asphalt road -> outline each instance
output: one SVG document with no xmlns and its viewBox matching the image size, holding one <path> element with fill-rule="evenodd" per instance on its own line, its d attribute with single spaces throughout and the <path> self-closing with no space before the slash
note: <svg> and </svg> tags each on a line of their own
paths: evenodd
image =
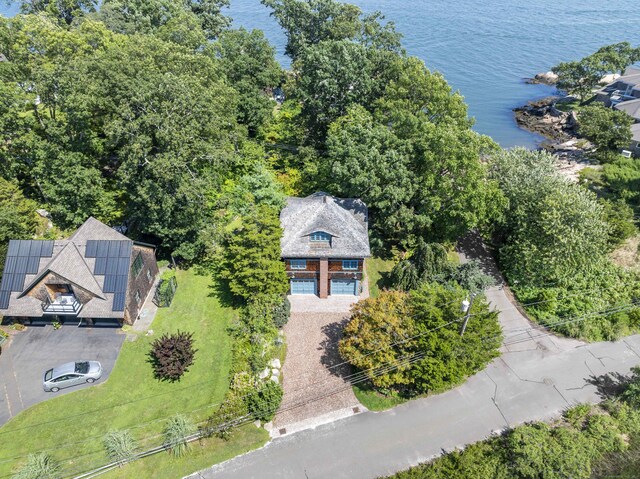
<svg viewBox="0 0 640 479">
<path fill-rule="evenodd" d="M 367 412 L 309 430 L 275 439 L 264 447 L 190 476 L 195 479 L 276 478 L 339 478 L 364 479 L 385 476 L 421 463 L 448 451 L 483 439 L 498 431 L 526 422 L 554 418 L 568 407 L 580 403 L 601 401 L 609 373 L 627 374 L 632 366 L 640 364 L 640 334 L 614 343 L 585 344 L 578 341 L 558 338 L 530 324 L 510 302 L 506 293 L 500 286 L 487 291 L 487 299 L 502 312 L 499 316 L 505 337 L 501 357 L 495 360 L 483 371 L 473 376 L 463 385 L 446 393 L 410 402 L 388 411 L 379 413 Z M 483 259 L 484 253 L 475 243 L 461 254 Z M 487 269 L 493 268 L 488 260 Z"/>
<path fill-rule="evenodd" d="M 44 392 L 42 385 L 42 377 L 45 371 L 60 364 L 80 360 L 99 360 L 103 367 L 103 376 L 96 384 L 104 382 L 112 370 L 125 338 L 120 328 L 79 328 L 74 325 L 65 325 L 55 331 L 51 325 L 29 327 L 23 332 L 13 335 L 8 347 L 4 345 L 0 359 L 0 425 L 5 423 L 19 412 L 39 402 L 91 386 L 91 384 L 85 384 L 63 389 L 56 393 Z"/>
</svg>

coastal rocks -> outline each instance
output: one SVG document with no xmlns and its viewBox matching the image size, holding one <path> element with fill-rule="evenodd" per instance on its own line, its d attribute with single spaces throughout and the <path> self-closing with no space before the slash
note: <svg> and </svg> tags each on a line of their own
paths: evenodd
<svg viewBox="0 0 640 479">
<path fill-rule="evenodd" d="M 543 84 L 552 86 L 556 84 L 558 80 L 558 75 L 551 71 L 546 72 L 537 74 L 534 78 L 530 78 L 526 80 L 527 83 L 532 84 Z"/>
<path fill-rule="evenodd" d="M 529 102 L 527 105 L 514 109 L 516 122 L 522 128 L 541 135 L 556 141 L 563 142 L 570 140 L 575 136 L 576 118 L 572 113 L 560 111 L 556 106 L 559 97 L 554 96 L 535 101 Z"/>
</svg>

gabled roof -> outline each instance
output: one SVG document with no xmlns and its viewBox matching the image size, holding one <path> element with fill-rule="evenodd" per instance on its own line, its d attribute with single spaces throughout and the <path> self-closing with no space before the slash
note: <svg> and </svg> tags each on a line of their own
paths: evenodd
<svg viewBox="0 0 640 479">
<path fill-rule="evenodd" d="M 615 105 L 614 108 L 620 111 L 624 111 L 630 116 L 639 121 L 640 121 L 640 99 L 635 100 L 631 100 L 622 102 Z"/>
<path fill-rule="evenodd" d="M 287 205 L 281 212 L 280 219 L 283 230 L 283 236 L 281 240 L 281 253 L 283 258 L 361 258 L 370 256 L 368 233 L 368 213 L 366 205 L 360 199 L 344 199 L 336 198 L 323 192 L 319 192 L 305 198 L 299 198 L 291 197 L 287 199 Z M 315 232 L 325 232 L 333 236 L 329 244 L 320 244 L 311 242 L 309 236 Z"/>
<path fill-rule="evenodd" d="M 66 240 L 47 241 L 37 240 L 10 240 L 2 281 L 0 285 L 0 314 L 6 316 L 22 316 L 39 317 L 43 315 L 42 303 L 46 300 L 46 294 L 33 289 L 49 274 L 62 278 L 72 286 L 81 288 L 89 299 L 85 298 L 79 317 L 120 318 L 124 317 L 128 286 L 133 241 L 94 218 L 90 218 Z"/>
<path fill-rule="evenodd" d="M 48 273 L 53 273 L 78 286 L 88 291 L 95 296 L 102 299 L 106 299 L 101 289 L 96 280 L 78 249 L 73 242 L 68 242 L 62 249 L 49 263 L 25 288 L 18 297 L 22 297 L 26 294 L 42 280 Z"/>
<path fill-rule="evenodd" d="M 106 225 L 93 217 L 89 217 L 72 235 L 69 239 L 69 241 L 80 243 L 84 243 L 88 240 L 114 240 L 131 241 L 127 237 L 118 232 L 114 229 Z"/>
</svg>

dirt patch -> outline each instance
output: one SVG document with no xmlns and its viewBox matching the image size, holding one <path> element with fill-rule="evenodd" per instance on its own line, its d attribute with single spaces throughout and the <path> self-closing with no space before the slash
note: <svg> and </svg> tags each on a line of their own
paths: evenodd
<svg viewBox="0 0 640 479">
<path fill-rule="evenodd" d="M 274 421 L 274 425 L 277 429 L 349 408 L 360 406 L 346 378 L 351 372 L 350 366 L 342 361 L 338 353 L 337 342 L 341 336 L 344 325 L 348 318 L 348 313 L 343 312 L 339 313 L 318 312 L 308 313 L 294 312 L 284 329 L 287 340 L 287 353 L 282 371 L 283 379 L 284 397 L 280 409 Z"/>
<path fill-rule="evenodd" d="M 638 252 L 638 248 L 640 244 L 640 235 L 638 235 L 629 239 L 618 248 L 611 253 L 611 258 L 614 263 L 624 268 L 636 270 L 640 270 L 640 258 Z"/>
</svg>

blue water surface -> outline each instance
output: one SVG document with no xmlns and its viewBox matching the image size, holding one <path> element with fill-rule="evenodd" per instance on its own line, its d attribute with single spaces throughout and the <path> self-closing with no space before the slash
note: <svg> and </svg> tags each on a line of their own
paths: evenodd
<svg viewBox="0 0 640 479">
<path fill-rule="evenodd" d="M 489 135 L 505 147 L 520 145 L 534 148 L 540 138 L 517 128 L 513 119 L 512 109 L 532 99 L 554 93 L 554 89 L 546 86 L 525 84 L 523 79 L 547 70 L 558 62 L 580 58 L 603 45 L 628 40 L 636 46 L 640 45 L 640 10 L 627 0 L 482 0 L 349 0 L 367 12 L 381 10 L 404 36 L 404 45 L 408 52 L 423 59 L 429 68 L 443 73 L 451 85 L 466 98 L 471 116 L 476 118 L 476 131 Z M 277 49 L 279 59 L 286 67 L 289 63 L 284 53 L 285 37 L 265 7 L 257 0 L 231 0 L 230 16 L 234 18 L 234 26 L 262 29 Z M 17 7 L 0 5 L 0 14 L 15 15 Z"/>
</svg>

